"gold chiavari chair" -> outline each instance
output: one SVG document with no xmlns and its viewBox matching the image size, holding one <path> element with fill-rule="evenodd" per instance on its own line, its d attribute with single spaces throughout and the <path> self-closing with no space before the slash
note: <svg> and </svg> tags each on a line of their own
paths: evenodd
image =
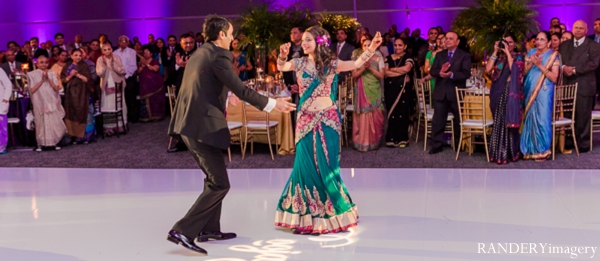
<svg viewBox="0 0 600 261">
<path fill-rule="evenodd" d="M 484 139 L 483 143 L 485 147 L 487 161 L 490 162 L 487 138 L 487 133 L 490 132 L 493 125 L 493 120 L 487 119 L 486 111 L 487 107 L 486 102 L 486 94 L 484 89 L 470 89 L 456 88 L 457 101 L 459 112 L 460 128 L 460 138 L 456 156 L 456 160 L 458 159 L 462 145 L 462 142 L 465 137 L 469 139 L 470 148 L 474 148 L 473 147 L 473 138 L 477 135 L 482 135 Z M 469 154 L 471 154 L 471 149 L 470 149 Z"/>
<path fill-rule="evenodd" d="M 556 135 L 565 135 L 565 131 L 571 130 L 571 132 L 577 155 L 578 157 L 579 155 L 578 147 L 574 130 L 576 101 L 577 84 L 565 85 L 556 85 L 554 93 L 552 129 L 552 159 L 555 160 Z"/>
</svg>

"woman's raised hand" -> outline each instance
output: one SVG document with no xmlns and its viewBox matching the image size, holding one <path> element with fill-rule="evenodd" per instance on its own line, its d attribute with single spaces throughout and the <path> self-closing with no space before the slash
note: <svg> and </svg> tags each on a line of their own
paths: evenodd
<svg viewBox="0 0 600 261">
<path fill-rule="evenodd" d="M 280 57 L 286 57 L 288 56 L 291 45 L 290 43 L 285 43 L 280 46 Z"/>
<path fill-rule="evenodd" d="M 382 41 L 382 37 L 380 33 L 381 32 L 377 32 L 373 39 L 372 40 L 369 46 L 369 51 L 374 52 L 375 52 L 380 45 L 381 45 Z"/>
</svg>

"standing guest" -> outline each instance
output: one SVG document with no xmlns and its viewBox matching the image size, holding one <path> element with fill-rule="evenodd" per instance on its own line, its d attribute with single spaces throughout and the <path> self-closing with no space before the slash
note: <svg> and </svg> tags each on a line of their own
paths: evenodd
<svg viewBox="0 0 600 261">
<path fill-rule="evenodd" d="M 33 108 L 37 146 L 36 151 L 41 152 L 43 147 L 54 147 L 55 151 L 61 149 L 57 144 L 61 141 L 67 130 L 63 120 L 65 112 L 61 104 L 61 99 L 59 95 L 60 86 L 58 77 L 53 70 L 48 70 L 48 59 L 43 55 L 38 58 L 37 65 L 37 69 L 27 74 L 29 86 L 29 91 Z"/>
<path fill-rule="evenodd" d="M 421 83 L 424 81 L 429 80 L 430 84 L 431 92 L 433 92 L 435 88 L 435 79 L 430 73 L 431 68 L 435 60 L 436 55 L 441 51 L 446 49 L 445 46 L 445 34 L 439 34 L 437 38 L 436 45 L 436 49 L 433 51 L 428 51 L 428 52 L 425 58 L 425 64 L 423 68 L 423 72 L 427 75 L 425 76 L 421 79 Z"/>
<path fill-rule="evenodd" d="M 75 49 L 79 49 L 83 47 L 84 46 L 83 43 L 83 38 L 81 34 L 77 34 L 74 39 L 73 48 Z"/>
<path fill-rule="evenodd" d="M 90 43 L 90 50 L 89 59 L 93 61 L 95 63 L 97 63 L 98 58 L 102 56 L 102 52 L 100 47 L 100 43 L 99 40 L 95 39 L 92 39 Z"/>
<path fill-rule="evenodd" d="M 72 62 L 65 66 L 61 73 L 61 80 L 66 88 L 65 91 L 65 99 L 64 103 L 65 109 L 65 122 L 68 133 L 73 139 L 73 144 L 81 143 L 86 144 L 95 139 L 95 127 L 93 113 L 93 107 L 90 95 L 93 92 L 92 77 L 88 64 L 84 61 L 80 50 L 74 50 L 72 53 Z"/>
<path fill-rule="evenodd" d="M 32 55 L 33 58 L 37 58 L 42 55 L 48 57 L 49 54 L 48 53 L 46 49 L 42 47 L 39 47 L 39 38 L 37 37 L 32 37 L 29 42 L 32 49 L 31 50 Z"/>
<path fill-rule="evenodd" d="M 49 56 L 48 58 L 51 58 L 53 55 L 52 51 L 52 47 L 54 46 L 53 42 L 50 40 L 48 40 L 44 45 L 44 49 L 48 52 Z"/>
<path fill-rule="evenodd" d="M 140 121 L 144 122 L 157 121 L 161 120 L 164 116 L 165 112 L 165 93 L 163 76 L 159 73 L 160 67 L 159 61 L 153 58 L 151 47 L 147 45 L 148 46 L 143 47 L 143 54 L 144 56 L 140 63 L 137 73 L 139 74 L 140 88 L 140 99 L 141 103 L 140 112 Z"/>
<path fill-rule="evenodd" d="M 60 33 L 55 34 L 54 38 L 56 45 L 60 47 L 62 49 L 68 52 L 69 55 L 73 49 L 71 46 L 69 46 L 65 45 L 64 40 L 64 34 Z"/>
<path fill-rule="evenodd" d="M 380 51 L 384 57 L 386 57 L 390 55 L 388 54 L 394 53 L 393 44 L 393 40 L 390 34 L 391 33 L 385 33 L 383 36 L 383 41 L 381 46 L 380 47 Z"/>
<path fill-rule="evenodd" d="M 61 50 L 62 50 L 61 48 L 57 46 L 53 46 L 51 50 L 52 58 L 49 59 L 49 68 L 53 68 L 51 67 L 57 62 L 59 57 L 58 57 Z"/>
<path fill-rule="evenodd" d="M 525 62 L 525 71 L 526 73 L 523 86 L 525 107 L 523 115 L 523 124 L 520 139 L 520 149 L 524 159 L 532 159 L 538 161 L 544 161 L 549 158 L 552 152 L 552 127 L 554 90 L 555 84 L 558 79 L 560 68 L 560 60 L 559 53 L 550 48 L 551 33 L 543 31 L 537 35 L 536 42 L 537 47 L 528 52 Z"/>
<path fill-rule="evenodd" d="M 560 34 L 561 33 L 561 29 L 559 25 L 554 25 L 556 26 L 552 26 L 550 30 L 551 35 L 552 34 L 556 33 Z"/>
<path fill-rule="evenodd" d="M 59 48 L 60 49 L 58 53 L 56 61 L 51 68 L 52 71 L 54 71 L 58 78 L 60 76 L 62 72 L 64 67 L 66 66 L 68 58 L 67 51 L 64 50 Z M 63 90 L 64 86 L 62 80 L 58 81 L 59 86 L 59 90 Z"/>
<path fill-rule="evenodd" d="M 7 48 L 12 51 L 15 56 L 15 60 L 19 62 L 20 63 L 26 63 L 28 59 L 27 55 L 23 52 L 21 50 L 19 45 L 15 41 L 11 41 L 7 43 Z M 4 59 L 3 62 L 6 62 Z"/>
<path fill-rule="evenodd" d="M 126 88 L 125 89 L 125 99 L 128 110 L 127 112 L 128 114 L 127 119 L 128 117 L 129 122 L 137 122 L 139 118 L 139 102 L 136 97 L 139 93 L 139 87 L 136 78 L 135 74 L 137 70 L 137 57 L 136 53 L 133 49 L 128 47 L 129 43 L 129 38 L 124 35 L 119 37 L 118 42 L 119 47 L 115 52 L 114 50 L 114 55 L 118 56 L 122 62 L 125 69 Z"/>
<path fill-rule="evenodd" d="M 525 43 L 525 47 L 526 53 L 529 53 L 529 51 L 537 47 L 535 43 L 537 35 L 532 35 Z"/>
<path fill-rule="evenodd" d="M 394 49 L 394 53 L 387 57 L 385 63 L 384 97 L 387 114 L 388 124 L 386 135 L 386 146 L 404 148 L 409 145 L 409 135 L 410 117 L 414 111 L 414 91 L 411 79 L 413 69 L 415 65 L 414 61 L 410 55 L 406 53 L 407 47 L 405 41 L 401 38 L 396 38 L 393 43 Z"/>
<path fill-rule="evenodd" d="M 166 55 L 167 54 L 167 50 L 165 42 L 163 38 L 158 38 L 156 41 L 156 48 L 154 53 L 153 54 L 153 58 L 157 60 L 158 61 L 160 66 L 159 68 L 159 72 L 164 79 L 164 77 L 165 61 L 167 60 L 163 59 Z"/>
<path fill-rule="evenodd" d="M 418 52 L 417 60 L 415 66 L 416 66 L 416 70 L 420 71 L 420 67 L 425 65 L 426 56 L 429 51 L 435 51 L 437 48 L 437 41 L 438 35 L 441 33 L 435 28 L 430 28 L 428 32 L 428 40 L 426 44 L 422 44 Z"/>
<path fill-rule="evenodd" d="M 22 69 L 22 63 L 16 60 L 16 56 L 14 50 L 10 49 L 5 52 L 5 54 L 6 62 L 1 65 L 1 67 L 9 78 L 9 79 L 14 80 L 17 73 L 21 71 Z"/>
<path fill-rule="evenodd" d="M 102 52 L 103 56 L 99 57 L 97 61 L 96 73 L 100 78 L 100 88 L 102 92 L 101 105 L 101 111 L 116 111 L 117 107 L 115 94 L 119 92 L 124 98 L 125 94 L 126 81 L 124 77 L 126 74 L 125 69 L 120 57 L 113 54 L 112 46 L 108 43 L 102 44 Z M 115 117 L 105 117 L 103 114 L 103 130 L 106 136 L 111 136 L 116 133 L 124 132 L 128 122 L 127 113 L 127 106 L 122 106 L 124 125 L 117 128 L 117 123 Z"/>
<path fill-rule="evenodd" d="M 559 33 L 554 33 L 552 34 L 551 35 L 551 49 L 555 51 L 558 51 L 560 46 L 561 42 L 562 35 Z"/>
<path fill-rule="evenodd" d="M 167 44 L 165 53 L 162 54 L 162 61 L 164 65 L 164 71 L 165 83 L 168 87 L 169 86 L 173 85 L 173 77 L 171 76 L 171 72 L 170 68 L 174 65 L 172 65 L 175 61 L 175 57 L 177 50 L 177 40 L 176 36 L 170 34 L 167 38 Z"/>
<path fill-rule="evenodd" d="M 252 70 L 253 67 L 249 60 L 246 57 L 246 53 L 240 49 L 241 45 L 239 39 L 235 38 L 232 42 L 230 47 L 233 58 L 233 65 L 234 70 L 238 73 L 239 78 L 243 81 L 248 80 L 248 72 Z"/>
<path fill-rule="evenodd" d="M 193 239 L 203 242 L 210 240 L 223 240 L 237 237 L 235 233 L 221 233 L 220 219 L 223 200 L 229 190 L 230 186 L 222 151 L 230 146 L 230 134 L 224 114 L 228 89 L 236 94 L 228 100 L 233 103 L 237 102 L 236 96 L 262 110 L 269 112 L 273 109 L 288 112 L 296 107 L 282 98 L 276 100 L 265 97 L 245 87 L 241 80 L 237 77 L 232 67 L 231 54 L 228 49 L 233 38 L 233 25 L 225 18 L 214 15 L 208 15 L 203 26 L 203 31 L 209 44 L 202 45 L 185 63 L 189 63 L 177 101 L 175 112 L 169 127 L 169 135 L 178 134 L 187 145 L 194 158 L 206 176 L 204 190 L 184 217 L 176 223 L 168 234 L 167 240 L 196 252 L 206 255 L 206 251 L 195 244 Z M 193 37 L 190 41 L 193 49 Z M 178 57 L 179 63 L 183 57 Z"/>
<path fill-rule="evenodd" d="M 573 39 L 573 33 L 569 31 L 564 32 L 561 36 L 561 43 L 566 41 L 569 40 Z"/>
<path fill-rule="evenodd" d="M 589 39 L 592 40 L 597 43 L 600 44 L 600 18 L 597 18 L 594 23 L 594 34 L 588 36 Z M 596 70 L 596 87 L 597 87 L 596 91 L 597 95 L 600 94 L 600 65 Z M 600 95 L 599 98 L 600 100 Z"/>
<path fill-rule="evenodd" d="M 0 95 L 1 93 L 0 100 L 0 155 L 8 153 L 6 149 L 8 142 L 8 119 L 7 115 L 9 111 L 9 101 L 12 94 L 12 84 L 8 77 L 4 71 L 0 71 Z"/>
<path fill-rule="evenodd" d="M 519 129 L 521 124 L 522 84 L 524 64 L 524 58 L 522 54 L 516 52 L 516 38 L 513 34 L 508 34 L 503 38 L 504 48 L 499 48 L 499 42 L 495 43 L 493 52 L 486 65 L 486 72 L 491 75 L 492 83 L 490 94 L 490 108 L 492 112 L 494 124 L 492 130 L 489 146 L 490 161 L 500 164 L 505 164 L 509 161 L 517 161 L 520 156 Z"/>
<path fill-rule="evenodd" d="M 560 26 L 560 19 L 557 17 L 553 17 L 550 21 L 550 28 L 549 26 L 550 30 L 551 30 L 553 26 Z"/>
<path fill-rule="evenodd" d="M 174 60 L 171 64 L 169 72 L 170 82 L 175 85 L 176 89 L 175 91 L 177 96 L 179 94 L 179 90 L 182 84 L 183 78 L 184 73 L 189 59 L 196 49 L 194 48 L 195 44 L 193 36 L 190 34 L 183 34 L 180 39 L 180 46 L 181 50 L 175 53 Z M 171 135 L 167 151 L 170 153 L 179 151 L 183 151 L 187 150 L 186 144 L 179 136 L 175 135 Z"/>
<path fill-rule="evenodd" d="M 337 58 L 342 61 L 352 61 L 352 54 L 355 48 L 352 44 L 347 42 L 347 33 L 342 29 L 336 30 L 336 37 L 337 43 L 330 46 L 331 51 L 336 54 Z M 341 72 L 338 77 L 340 80 L 340 82 L 346 79 L 346 76 L 350 74 L 350 72 Z"/>
<path fill-rule="evenodd" d="M 598 68 L 600 60 L 600 45 L 586 37 L 588 31 L 587 24 L 583 20 L 579 20 L 574 23 L 573 28 L 574 39 L 566 41 L 560 45 L 560 52 L 563 64 L 563 73 L 564 75 L 563 84 L 573 84 L 577 83 L 577 89 L 575 115 L 575 129 L 576 140 L 579 151 L 584 153 L 590 151 L 590 134 L 591 114 L 595 103 L 596 87 L 596 71 Z"/>
<path fill-rule="evenodd" d="M 562 23 L 559 25 L 561 29 L 561 32 L 560 33 L 562 34 L 567 31 L 566 29 L 566 25 Z"/>
<path fill-rule="evenodd" d="M 293 27 L 290 32 L 290 51 L 288 55 L 287 60 L 289 61 L 295 58 L 299 58 L 305 56 L 304 52 L 302 48 L 302 36 L 304 32 L 304 28 L 298 27 Z M 296 75 L 295 73 L 290 71 L 291 72 L 283 72 L 283 79 L 288 89 L 291 93 L 292 98 L 292 102 L 296 104 L 298 103 L 299 95 L 298 96 L 299 90 Z M 291 112 L 292 120 L 292 125 L 294 129 L 296 125 L 296 111 Z M 277 60 L 277 56 L 275 56 L 275 61 Z"/>
<path fill-rule="evenodd" d="M 443 136 L 449 111 L 454 115 L 459 115 L 455 88 L 465 88 L 467 79 L 471 77 L 471 58 L 470 54 L 457 48 L 460 41 L 457 33 L 451 31 L 446 34 L 446 40 L 445 44 L 447 49 L 436 54 L 435 60 L 430 72 L 432 76 L 436 78 L 435 89 L 433 93 L 434 111 L 432 122 L 432 148 L 428 154 L 434 154 L 442 152 Z M 458 144 L 460 136 L 460 120 L 454 120 L 454 145 L 456 149 L 460 149 Z"/>
<path fill-rule="evenodd" d="M 383 98 L 381 82 L 384 76 L 384 58 L 378 51 L 372 57 L 359 68 L 352 71 L 352 77 L 357 79 L 357 83 L 354 92 L 354 104 L 355 108 L 353 114 L 353 132 L 352 137 L 354 150 L 362 151 L 368 151 L 378 149 L 382 137 L 384 121 L 383 110 L 384 112 Z M 361 37 L 362 49 L 360 53 L 355 52 L 355 56 L 351 58 L 356 61 L 363 52 L 367 51 L 371 44 L 371 36 L 365 38 Z"/>
</svg>

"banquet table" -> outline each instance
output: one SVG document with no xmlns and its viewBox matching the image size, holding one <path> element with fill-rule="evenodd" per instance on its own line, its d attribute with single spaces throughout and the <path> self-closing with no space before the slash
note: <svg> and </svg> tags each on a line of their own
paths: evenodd
<svg viewBox="0 0 600 261">
<path fill-rule="evenodd" d="M 295 154 L 295 150 L 294 131 L 292 125 L 291 113 L 284 113 L 274 110 L 269 113 L 269 120 L 279 122 L 277 133 L 277 142 L 280 146 L 278 152 L 279 155 Z M 243 123 L 242 101 L 235 106 L 228 104 L 227 113 L 227 120 L 230 121 L 241 122 Z M 261 143 L 268 143 L 267 135 L 254 135 L 254 141 Z M 246 106 L 251 110 L 259 111 L 258 109 L 252 106 L 248 105 Z M 245 137 L 245 132 L 242 127 L 242 143 Z"/>
</svg>

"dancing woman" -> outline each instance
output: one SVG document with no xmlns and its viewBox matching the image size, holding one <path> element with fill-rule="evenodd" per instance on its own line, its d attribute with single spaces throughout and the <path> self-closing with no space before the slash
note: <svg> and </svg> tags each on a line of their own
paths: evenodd
<svg viewBox="0 0 600 261">
<path fill-rule="evenodd" d="M 339 137 L 341 130 L 341 119 L 339 111 L 335 104 L 337 97 L 337 73 L 359 68 L 372 57 L 383 40 L 378 32 L 367 50 L 355 61 L 341 61 L 329 50 L 330 40 L 329 32 L 315 25 L 304 32 L 302 40 L 302 47 L 307 57 L 295 58 L 286 62 L 290 47 L 289 43 L 282 45 L 277 63 L 279 71 L 294 71 L 297 76 L 300 94 L 296 131 L 296 157 L 291 175 L 278 202 L 274 225 L 293 229 L 296 234 L 317 234 L 342 231 L 357 225 L 358 213 L 340 176 L 340 152 Z"/>
<path fill-rule="evenodd" d="M 551 36 L 549 32 L 543 31 L 537 35 L 536 42 L 536 48 L 530 50 L 525 59 L 525 68 L 526 74 L 524 82 L 524 99 L 525 107 L 520 146 L 524 159 L 533 159 L 537 161 L 544 161 L 551 155 L 552 133 L 552 117 L 554 93 L 554 89 L 559 73 L 560 61 L 558 53 L 550 48 L 550 42 Z"/>
</svg>

